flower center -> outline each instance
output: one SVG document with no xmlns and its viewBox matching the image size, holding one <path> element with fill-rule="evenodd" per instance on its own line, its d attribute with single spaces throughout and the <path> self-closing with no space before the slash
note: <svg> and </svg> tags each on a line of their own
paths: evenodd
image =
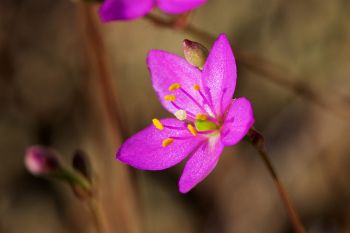
<svg viewBox="0 0 350 233">
<path fill-rule="evenodd" d="M 219 128 L 217 124 L 211 121 L 205 120 L 196 120 L 195 122 L 195 126 L 197 131 L 202 132 L 217 130 Z"/>
<path fill-rule="evenodd" d="M 199 84 L 195 84 L 193 87 L 194 93 L 198 93 L 198 95 L 194 95 L 187 91 L 182 87 L 180 83 L 175 83 L 170 85 L 168 89 L 172 93 L 164 96 L 164 100 L 168 101 L 178 110 L 174 114 L 177 119 L 184 122 L 183 126 L 172 126 L 163 124 L 157 119 L 152 120 L 154 126 L 159 130 L 170 129 L 169 134 L 167 138 L 163 139 L 162 144 L 163 147 L 166 147 L 173 143 L 176 140 L 184 140 L 194 137 L 192 136 L 205 135 L 209 135 L 218 131 L 220 127 L 220 122 L 217 117 L 214 110 L 213 106 L 211 103 L 211 98 L 208 99 L 206 96 L 210 97 L 210 93 L 208 92 L 203 93 Z M 197 108 L 199 112 L 195 113 L 186 110 L 185 106 L 181 106 L 181 100 L 179 102 L 177 96 L 181 96 L 180 99 L 183 99 L 184 96 L 190 100 Z M 187 130 L 191 135 L 180 137 L 182 136 L 174 136 L 178 130 Z"/>
</svg>

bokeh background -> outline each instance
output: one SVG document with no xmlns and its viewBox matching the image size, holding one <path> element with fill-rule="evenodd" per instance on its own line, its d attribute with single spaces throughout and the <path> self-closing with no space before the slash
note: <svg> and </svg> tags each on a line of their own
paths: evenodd
<svg viewBox="0 0 350 233">
<path fill-rule="evenodd" d="M 25 169 L 23 162 L 25 149 L 32 144 L 48 145 L 59 151 L 68 163 L 77 148 L 87 152 L 91 161 L 99 193 L 99 202 L 111 233 L 137 233 L 200 233 L 282 233 L 292 232 L 292 228 L 270 177 L 259 156 L 247 142 L 242 142 L 235 147 L 226 149 L 217 167 L 209 177 L 188 194 L 182 195 L 177 190 L 177 182 L 183 164 L 165 171 L 157 172 L 135 171 L 115 161 L 114 154 L 123 139 L 150 124 L 152 118 L 170 116 L 159 103 L 152 88 L 145 60 L 149 49 L 162 49 L 182 55 L 182 40 L 186 38 L 201 42 L 210 48 L 208 41 L 182 30 L 174 30 L 158 26 L 146 19 L 98 25 L 105 48 L 105 57 L 113 80 L 107 85 L 113 89 L 123 131 L 115 132 L 113 123 L 109 121 L 98 72 L 93 66 L 93 47 L 86 38 L 86 20 L 84 21 L 84 7 L 69 0 L 44 1 L 38 0 L 1 0 L 0 6 L 0 233 L 35 233 L 94 232 L 91 215 L 84 204 L 76 198 L 69 188 L 60 183 L 32 176 Z M 265 136 L 270 156 L 288 191 L 309 233 L 350 233 L 350 114 L 350 79 L 350 2 L 346 0 L 321 1 L 313 0 L 284 1 L 280 0 L 209 0 L 208 4 L 197 10 L 191 18 L 191 24 L 215 36 L 222 32 L 227 34 L 235 51 L 246 54 L 249 60 L 261 68 L 255 69 L 238 59 L 238 81 L 236 96 L 247 96 L 253 103 L 257 127 Z M 278 82 L 286 79 L 295 86 Z"/>
</svg>

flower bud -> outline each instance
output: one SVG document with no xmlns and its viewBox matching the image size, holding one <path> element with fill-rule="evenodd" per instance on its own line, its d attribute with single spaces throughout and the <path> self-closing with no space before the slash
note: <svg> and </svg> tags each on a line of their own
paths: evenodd
<svg viewBox="0 0 350 233">
<path fill-rule="evenodd" d="M 72 165 L 75 170 L 79 172 L 86 178 L 89 180 L 91 180 L 91 167 L 90 162 L 86 153 L 82 150 L 76 150 L 73 155 Z"/>
<path fill-rule="evenodd" d="M 29 148 L 28 148 L 25 155 L 25 164 L 27 169 L 34 175 L 46 175 L 56 171 L 60 168 L 60 163 L 57 154 L 52 150 L 48 148 L 40 146 L 33 146 Z"/>
<path fill-rule="evenodd" d="M 53 150 L 49 148 L 40 146 L 33 146 L 28 148 L 25 155 L 25 165 L 28 170 L 34 175 L 39 176 L 44 176 L 44 175 L 53 179 L 62 181 L 71 186 L 74 192 L 78 198 L 83 199 L 91 197 L 92 193 L 92 188 L 90 180 L 88 180 L 84 173 L 88 169 L 82 168 L 81 162 L 85 162 L 81 154 L 75 157 L 75 166 L 81 167 L 79 169 L 75 170 L 67 166 L 59 160 L 59 154 Z"/>
<path fill-rule="evenodd" d="M 199 43 L 185 39 L 183 42 L 183 47 L 185 59 L 192 65 L 197 67 L 200 69 L 202 69 L 205 63 L 209 53 L 208 49 Z"/>
</svg>

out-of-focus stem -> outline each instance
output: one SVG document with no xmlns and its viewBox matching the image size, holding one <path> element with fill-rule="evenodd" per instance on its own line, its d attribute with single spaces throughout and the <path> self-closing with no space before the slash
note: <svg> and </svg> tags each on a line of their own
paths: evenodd
<svg viewBox="0 0 350 233">
<path fill-rule="evenodd" d="M 279 194 L 286 209 L 289 217 L 296 233 L 304 233 L 306 232 L 303 225 L 300 220 L 299 216 L 295 209 L 291 200 L 289 197 L 287 192 L 283 185 L 272 164 L 269 158 L 267 153 L 263 136 L 257 131 L 252 127 L 248 133 L 250 141 L 261 157 L 271 176 L 273 180 Z"/>
<path fill-rule="evenodd" d="M 300 96 L 318 105 L 331 111 L 331 112 L 343 117 L 349 116 L 349 112 L 337 104 L 330 102 L 326 95 L 322 95 L 307 84 L 298 80 L 298 77 L 293 77 L 288 71 L 277 65 L 270 62 L 263 58 L 235 49 L 235 56 L 238 62 L 239 63 L 253 71 L 278 85 L 288 89 Z M 201 39 L 206 43 L 211 44 L 216 38 L 215 36 L 188 23 L 185 27 L 176 27 L 176 20 L 171 19 L 167 20 L 153 14 L 149 14 L 144 17 L 149 20 L 159 27 L 170 28 L 183 31 Z"/>
<path fill-rule="evenodd" d="M 97 92 L 102 94 L 102 104 L 104 104 L 101 118 L 106 120 L 106 127 L 102 130 L 111 133 L 114 141 L 125 137 L 125 129 L 122 123 L 119 115 L 120 111 L 118 105 L 117 96 L 113 87 L 113 80 L 109 65 L 107 53 L 103 42 L 103 38 L 100 29 L 100 22 L 98 22 L 97 13 L 98 5 L 78 1 L 80 2 L 76 2 L 79 18 L 80 27 L 82 36 L 82 41 L 86 54 L 89 70 L 94 78 L 91 83 L 95 87 L 99 89 Z M 137 202 L 132 181 L 127 169 L 120 168 L 119 175 L 120 186 L 123 190 L 123 195 L 125 195 L 119 206 L 115 206 L 117 209 L 119 223 L 118 228 L 118 232 L 133 233 L 140 231 L 140 225 L 136 208 Z M 99 230 L 105 233 L 109 233 L 114 227 L 108 217 L 105 207 L 102 203 L 103 197 L 98 199 L 94 195 L 94 199 L 89 203 L 89 207 L 94 215 L 94 220 Z M 109 173 L 109 171 L 96 170 L 96 174 L 99 175 L 99 172 L 105 174 Z M 94 187 L 94 191 L 98 191 L 102 186 Z M 109 191 L 103 190 L 104 194 Z"/>
<path fill-rule="evenodd" d="M 107 60 L 107 55 L 99 27 L 95 17 L 96 11 L 95 5 L 87 3 L 81 2 L 77 2 L 82 20 L 83 33 L 85 34 L 85 39 L 87 56 L 89 60 L 89 64 L 93 66 L 93 68 L 96 72 L 96 78 L 98 78 L 97 84 L 101 90 L 104 104 L 105 102 L 108 118 L 108 122 L 112 129 L 115 135 L 121 134 L 119 135 L 125 136 L 125 130 L 120 118 L 117 99 L 113 86 L 113 80 Z"/>
<path fill-rule="evenodd" d="M 94 197 L 91 197 L 87 202 L 89 208 L 92 215 L 93 219 L 96 229 L 97 233 L 106 233 L 108 232 L 107 227 L 106 219 L 103 215 L 103 211 L 100 209 L 100 205 L 99 205 Z"/>
</svg>

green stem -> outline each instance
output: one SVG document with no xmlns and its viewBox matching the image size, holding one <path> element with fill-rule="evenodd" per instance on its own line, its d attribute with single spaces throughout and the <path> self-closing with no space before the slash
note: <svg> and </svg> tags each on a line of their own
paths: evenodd
<svg viewBox="0 0 350 233">
<path fill-rule="evenodd" d="M 296 233 L 304 233 L 306 232 L 303 225 L 300 220 L 300 218 L 287 192 L 275 170 L 269 158 L 267 153 L 263 136 L 257 131 L 253 128 L 251 128 L 247 135 L 255 149 L 257 150 L 269 172 L 273 180 L 278 192 L 287 211 L 287 213 L 290 219 Z"/>
</svg>

